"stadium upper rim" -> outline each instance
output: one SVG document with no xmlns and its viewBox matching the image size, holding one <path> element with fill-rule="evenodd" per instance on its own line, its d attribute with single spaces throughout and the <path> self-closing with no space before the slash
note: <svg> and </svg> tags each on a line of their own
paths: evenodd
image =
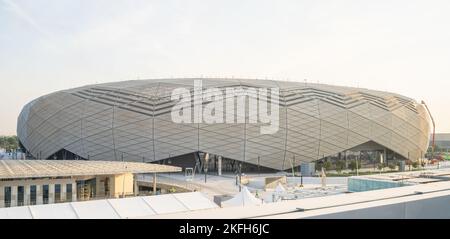
<svg viewBox="0 0 450 239">
<path fill-rule="evenodd" d="M 416 101 L 413 99 L 400 94 L 387 91 L 375 90 L 362 87 L 342 86 L 323 83 L 317 83 L 294 81 L 276 80 L 252 78 L 203 78 L 193 77 L 191 78 L 168 78 L 146 79 L 119 81 L 114 82 L 90 84 L 69 89 L 61 90 L 69 93 L 96 86 L 99 87 L 112 88 L 155 96 L 165 97 L 170 96 L 170 93 L 158 91 L 146 91 L 145 86 L 157 84 L 161 86 L 167 86 L 192 88 L 195 80 L 201 80 L 204 88 L 221 87 L 230 87 L 237 86 L 263 88 L 278 88 L 282 91 L 298 89 L 305 89 L 309 88 L 318 89 L 322 89 L 325 91 L 329 91 L 341 96 L 350 95 L 357 93 L 364 93 L 383 98 L 398 97 L 410 101 Z"/>
</svg>

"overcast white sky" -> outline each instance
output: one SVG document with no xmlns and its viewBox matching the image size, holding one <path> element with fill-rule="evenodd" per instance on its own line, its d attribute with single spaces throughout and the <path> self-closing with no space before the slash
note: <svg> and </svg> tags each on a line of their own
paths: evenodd
<svg viewBox="0 0 450 239">
<path fill-rule="evenodd" d="M 436 0 L 393 0 L 286 1 L 240 0 L 206 1 L 187 0 L 181 1 L 113 0 L 0 0 L 0 79 L 2 96 L 0 102 L 0 134 L 15 134 L 17 117 L 23 105 L 35 98 L 54 91 L 95 83 L 148 78 L 209 76 L 283 79 L 325 83 L 348 86 L 355 86 L 395 92 L 420 100 L 425 100 L 437 120 L 437 132 L 450 132 L 450 13 L 450 0 Z"/>
</svg>

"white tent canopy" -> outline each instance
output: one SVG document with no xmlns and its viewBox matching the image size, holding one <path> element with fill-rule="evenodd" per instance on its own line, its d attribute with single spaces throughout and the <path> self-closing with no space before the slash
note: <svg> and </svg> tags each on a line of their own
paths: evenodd
<svg viewBox="0 0 450 239">
<path fill-rule="evenodd" d="M 233 198 L 226 201 L 222 202 L 222 207 L 242 206 L 253 205 L 259 205 L 261 204 L 261 200 L 258 199 L 250 193 L 247 187 L 243 187 L 240 193 L 236 194 Z"/>
</svg>

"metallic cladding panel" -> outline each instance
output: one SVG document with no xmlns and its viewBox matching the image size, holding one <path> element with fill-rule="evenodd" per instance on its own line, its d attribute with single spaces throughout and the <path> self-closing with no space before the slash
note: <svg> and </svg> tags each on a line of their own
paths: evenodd
<svg viewBox="0 0 450 239">
<path fill-rule="evenodd" d="M 429 142 L 430 126 L 430 119 L 424 107 L 413 100 L 393 93 L 346 87 L 306 83 L 239 79 L 203 79 L 203 87 L 225 87 L 238 86 L 261 87 L 280 87 L 280 118 L 279 131 L 272 135 L 260 135 L 258 124 L 176 124 L 171 121 L 170 110 L 173 103 L 169 101 L 172 90 L 178 87 L 192 88 L 194 79 L 162 79 L 156 80 L 129 81 L 87 86 L 53 93 L 39 98 L 25 105 L 19 116 L 17 134 L 24 147 L 33 155 L 45 158 L 64 148 L 82 157 L 98 160 L 121 160 L 122 156 L 127 161 L 150 162 L 197 151 L 203 151 L 256 164 L 258 156 L 262 166 L 278 169 L 286 169 L 291 167 L 295 156 L 295 166 L 341 152 L 367 142 L 372 141 L 392 150 L 406 158 L 417 159 L 426 151 Z"/>
</svg>

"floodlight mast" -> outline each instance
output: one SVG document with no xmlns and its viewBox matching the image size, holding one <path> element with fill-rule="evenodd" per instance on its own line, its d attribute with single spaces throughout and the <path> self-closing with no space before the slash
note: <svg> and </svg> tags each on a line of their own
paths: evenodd
<svg viewBox="0 0 450 239">
<path fill-rule="evenodd" d="M 421 102 L 425 107 L 431 119 L 433 127 L 432 140 L 432 152 L 431 156 L 432 160 L 434 158 L 435 142 L 435 122 L 433 117 L 428 107 L 424 101 L 422 99 L 422 102 Z"/>
</svg>

